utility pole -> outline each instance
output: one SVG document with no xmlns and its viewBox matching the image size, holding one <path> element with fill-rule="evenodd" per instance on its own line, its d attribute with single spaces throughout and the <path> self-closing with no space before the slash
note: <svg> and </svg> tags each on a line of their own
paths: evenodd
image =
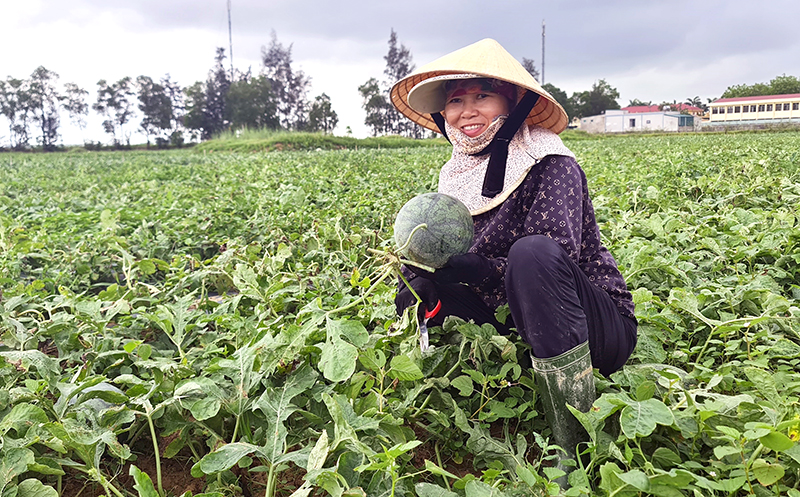
<svg viewBox="0 0 800 497">
<path fill-rule="evenodd" d="M 232 43 L 231 17 L 231 0 L 227 0 L 228 25 L 229 35 L 229 53 L 231 72 L 231 82 L 233 82 L 234 78 L 233 56 Z"/>
<path fill-rule="evenodd" d="M 543 18 L 542 25 L 542 59 L 541 82 L 542 86 L 545 82 L 545 21 Z"/>
</svg>

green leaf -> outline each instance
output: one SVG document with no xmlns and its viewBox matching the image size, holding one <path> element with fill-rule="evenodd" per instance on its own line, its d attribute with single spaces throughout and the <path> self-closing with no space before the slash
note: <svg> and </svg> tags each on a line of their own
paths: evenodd
<svg viewBox="0 0 800 497">
<path fill-rule="evenodd" d="M 479 480 L 471 480 L 465 484 L 465 493 L 466 497 L 500 497 L 504 495 L 502 491 Z"/>
<path fill-rule="evenodd" d="M 394 356 L 391 362 L 390 369 L 388 373 L 391 377 L 399 379 L 403 381 L 414 381 L 423 378 L 423 375 L 419 367 L 414 363 L 410 357 L 404 355 Z"/>
<path fill-rule="evenodd" d="M 365 368 L 375 372 L 379 371 L 386 365 L 386 356 L 382 350 L 369 348 L 359 352 L 359 360 Z"/>
<path fill-rule="evenodd" d="M 636 400 L 640 401 L 644 401 L 652 398 L 656 390 L 656 386 L 654 382 L 649 380 L 643 382 L 639 384 L 636 390 Z"/>
<path fill-rule="evenodd" d="M 788 437 L 782 433 L 773 431 L 758 440 L 766 447 L 777 452 L 782 452 L 791 448 L 795 443 Z"/>
<path fill-rule="evenodd" d="M 770 463 L 763 459 L 760 458 L 753 462 L 752 469 L 754 475 L 762 485 L 767 486 L 772 485 L 783 477 L 785 473 L 783 466 L 778 463 Z"/>
<path fill-rule="evenodd" d="M 4 451 L 0 460 L 0 495 L 2 490 L 18 476 L 27 471 L 29 464 L 35 463 L 34 453 L 30 450 L 26 448 L 12 448 Z"/>
<path fill-rule="evenodd" d="M 459 390 L 459 394 L 463 397 L 467 397 L 471 396 L 474 388 L 472 380 L 468 375 L 462 375 L 457 377 L 451 381 L 451 385 L 455 388 Z"/>
<path fill-rule="evenodd" d="M 682 461 L 679 455 L 670 449 L 665 447 L 658 447 L 653 453 L 652 458 L 653 462 L 658 464 L 662 468 L 669 468 L 680 465 Z"/>
<path fill-rule="evenodd" d="M 655 429 L 657 424 L 668 426 L 674 424 L 674 416 L 668 407 L 663 402 L 652 398 L 644 401 L 629 403 L 622 411 L 620 417 L 620 423 L 623 433 L 630 439 L 649 436 Z"/>
<path fill-rule="evenodd" d="M 326 321 L 326 328 L 328 333 L 340 337 L 344 337 L 351 343 L 357 347 L 362 348 L 369 342 L 369 335 L 364 326 L 360 321 L 348 320 L 344 319 L 336 320 L 329 318 Z"/>
<path fill-rule="evenodd" d="M 458 494 L 440 486 L 425 482 L 415 483 L 414 489 L 418 497 L 458 497 Z"/>
<path fill-rule="evenodd" d="M 351 377 L 355 370 L 355 363 L 358 356 L 358 349 L 354 346 L 342 340 L 329 338 L 327 342 L 321 346 L 322 352 L 320 357 L 319 366 L 322 371 L 324 377 L 328 380 L 335 383 L 341 382 Z"/>
<path fill-rule="evenodd" d="M 425 469 L 431 473 L 436 475 L 443 476 L 457 480 L 459 477 L 453 474 L 438 466 L 432 462 L 426 459 L 425 462 Z"/>
<path fill-rule="evenodd" d="M 31 478 L 23 481 L 18 485 L 17 492 L 17 497 L 58 497 L 58 492 L 52 486 L 46 486 L 40 481 Z"/>
<path fill-rule="evenodd" d="M 720 460 L 727 456 L 737 454 L 741 454 L 741 449 L 733 446 L 716 446 L 713 450 L 715 456 Z"/>
<path fill-rule="evenodd" d="M 328 454 L 329 447 L 327 431 L 322 430 L 320 437 L 319 437 L 309 455 L 306 470 L 309 471 L 320 469 L 323 467 Z"/>
<path fill-rule="evenodd" d="M 149 475 L 143 472 L 137 467 L 135 465 L 131 465 L 128 474 L 134 478 L 134 489 L 138 490 L 139 497 L 159 497 L 159 495 L 155 488 Z"/>
<path fill-rule="evenodd" d="M 642 471 L 634 469 L 624 473 L 617 474 L 617 477 L 627 484 L 632 486 L 641 491 L 647 492 L 650 488 L 650 482 L 648 476 Z"/>
<path fill-rule="evenodd" d="M 229 469 L 238 463 L 240 459 L 257 451 L 259 447 L 251 444 L 239 442 L 228 444 L 222 446 L 210 453 L 205 455 L 196 465 L 203 474 L 210 475 Z"/>
<path fill-rule="evenodd" d="M 744 371 L 747 377 L 754 385 L 767 401 L 783 404 L 782 400 L 784 396 L 780 394 L 771 373 L 762 369 L 751 367 L 745 367 Z"/>
<path fill-rule="evenodd" d="M 284 423 L 298 408 L 290 402 L 294 397 L 304 392 L 317 381 L 318 375 L 308 364 L 304 364 L 288 377 L 285 384 L 280 388 L 268 387 L 254 405 L 263 412 L 266 418 L 268 437 L 262 451 L 269 462 L 275 463 L 285 450 L 285 440 L 288 433 Z"/>
</svg>

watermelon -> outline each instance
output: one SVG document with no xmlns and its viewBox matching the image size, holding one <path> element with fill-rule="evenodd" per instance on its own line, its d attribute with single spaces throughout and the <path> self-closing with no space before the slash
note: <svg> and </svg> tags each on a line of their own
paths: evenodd
<svg viewBox="0 0 800 497">
<path fill-rule="evenodd" d="M 425 193 L 410 199 L 398 212 L 394 226 L 394 238 L 402 256 L 411 261 L 435 268 L 442 268 L 451 256 L 466 253 L 472 244 L 474 232 L 472 217 L 467 207 L 456 198 L 441 193 Z M 426 228 L 417 229 L 409 243 L 409 237 L 414 229 L 421 224 L 427 224 Z"/>
</svg>

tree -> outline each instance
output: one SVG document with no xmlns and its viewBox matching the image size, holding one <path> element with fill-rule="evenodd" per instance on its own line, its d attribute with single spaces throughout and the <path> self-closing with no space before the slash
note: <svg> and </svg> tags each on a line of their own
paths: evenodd
<svg viewBox="0 0 800 497">
<path fill-rule="evenodd" d="M 568 117 L 568 121 L 572 121 L 575 116 L 575 112 L 572 105 L 572 102 L 564 91 L 560 89 L 549 83 L 545 83 L 542 87 L 563 107 Z"/>
<path fill-rule="evenodd" d="M 391 109 L 391 105 L 388 100 L 377 79 L 373 77 L 365 83 L 357 88 L 363 100 L 362 108 L 366 111 L 366 115 L 364 123 L 371 129 L 373 137 L 383 134 L 391 133 L 392 129 L 391 119 L 389 113 Z"/>
<path fill-rule="evenodd" d="M 702 100 L 699 96 L 696 96 L 692 98 L 688 98 L 685 103 L 689 105 L 697 107 L 704 111 L 708 111 L 708 107 Z"/>
<path fill-rule="evenodd" d="M 362 107 L 366 112 L 365 124 L 371 128 L 373 136 L 381 134 L 397 134 L 414 138 L 422 138 L 424 134 L 424 128 L 408 120 L 391 105 L 389 94 L 393 84 L 407 75 L 415 69 L 410 52 L 403 44 L 398 45 L 396 32 L 392 29 L 389 40 L 389 50 L 384 58 L 386 65 L 384 72 L 388 79 L 380 83 L 376 78 L 371 78 L 358 88 L 363 100 Z"/>
<path fill-rule="evenodd" d="M 170 130 L 173 122 L 173 110 L 172 101 L 164 86 L 156 82 L 151 78 L 147 76 L 139 76 L 136 80 L 136 86 L 138 90 L 139 108 L 143 116 L 140 126 L 146 136 L 147 144 L 149 147 L 151 135 L 156 137 L 157 142 L 162 143 L 167 142 L 161 135 Z"/>
<path fill-rule="evenodd" d="M 10 77 L 5 81 L 0 81 L 0 114 L 4 115 L 8 121 L 9 125 L 9 143 L 10 147 L 17 150 L 21 150 L 27 148 L 29 143 L 29 120 L 30 104 L 29 106 L 30 95 L 28 89 L 29 85 L 27 81 Z"/>
<path fill-rule="evenodd" d="M 800 79 L 794 76 L 788 76 L 785 74 L 778 76 L 770 81 L 771 94 L 777 95 L 794 94 L 800 93 Z"/>
<path fill-rule="evenodd" d="M 338 122 L 338 115 L 332 108 L 330 98 L 324 93 L 316 97 L 310 108 L 309 113 L 309 131 L 321 131 L 327 134 L 332 133 Z"/>
<path fill-rule="evenodd" d="M 182 128 L 183 116 L 185 110 L 184 103 L 184 92 L 180 85 L 176 82 L 172 81 L 169 74 L 166 74 L 160 82 L 164 89 L 166 96 L 170 99 L 172 110 L 170 124 L 170 141 L 173 146 L 181 146 L 184 140 Z"/>
<path fill-rule="evenodd" d="M 538 82 L 540 75 L 539 71 L 536 69 L 535 64 L 533 59 L 523 58 L 522 61 L 522 65 Z"/>
<path fill-rule="evenodd" d="M 186 100 L 183 121 L 185 127 L 192 135 L 193 139 L 199 137 L 204 140 L 209 139 L 227 129 L 230 124 L 230 110 L 228 106 L 228 95 L 231 84 L 228 74 L 224 67 L 225 52 L 223 48 L 218 47 L 216 51 L 215 62 L 205 82 L 198 81 L 184 90 Z"/>
<path fill-rule="evenodd" d="M 55 146 L 58 139 L 59 117 L 59 102 L 61 97 L 56 88 L 56 82 L 59 76 L 54 72 L 40 66 L 31 74 L 28 91 L 29 95 L 29 104 L 34 122 L 38 123 L 41 135 L 38 140 L 45 151 L 55 150 Z"/>
<path fill-rule="evenodd" d="M 303 130 L 307 124 L 307 94 L 310 83 L 310 79 L 301 71 L 294 71 L 291 66 L 292 60 L 291 54 L 292 46 L 284 47 L 277 39 L 277 34 L 273 31 L 269 48 L 262 47 L 263 74 L 269 79 L 272 86 L 272 91 L 277 101 L 277 112 L 281 126 L 286 129 Z"/>
<path fill-rule="evenodd" d="M 722 95 L 721 98 L 731 98 L 757 96 L 772 95 L 780 95 L 800 93 L 800 79 L 794 76 L 788 76 L 785 74 L 775 77 L 768 83 L 758 83 L 751 85 L 744 84 L 729 86 Z"/>
<path fill-rule="evenodd" d="M 619 109 L 620 107 L 616 99 L 619 99 L 619 92 L 608 84 L 603 78 L 594 83 L 591 90 L 587 91 L 574 93 L 571 98 L 573 107 L 577 117 L 583 117 L 601 114 L 603 112 L 610 109 Z"/>
<path fill-rule="evenodd" d="M 216 50 L 215 63 L 207 79 L 205 89 L 205 101 L 203 135 L 203 139 L 209 139 L 227 129 L 229 125 L 229 115 L 227 107 L 227 97 L 231 82 L 224 66 L 225 52 L 223 48 L 218 47 Z"/>
<path fill-rule="evenodd" d="M 403 45 L 397 46 L 397 34 L 392 27 L 390 34 L 389 45 L 389 49 L 384 59 L 386 63 L 386 67 L 384 73 L 389 79 L 390 85 L 404 77 L 414 70 L 415 67 L 412 61 L 412 57 L 409 50 Z"/>
<path fill-rule="evenodd" d="M 650 106 L 652 105 L 652 101 L 647 101 L 647 102 L 637 99 L 632 99 L 634 100 L 630 100 L 628 106 L 632 107 L 637 106 Z"/>
<path fill-rule="evenodd" d="M 253 129 L 277 129 L 281 127 L 277 114 L 277 103 L 270 80 L 264 75 L 252 77 L 247 74 L 231 84 L 228 94 L 228 102 L 231 124 L 231 128 L 238 129 L 248 128 Z"/>
<path fill-rule="evenodd" d="M 86 125 L 86 121 L 84 117 L 88 115 L 89 105 L 85 102 L 89 92 L 74 83 L 66 83 L 62 103 L 62 108 L 67 111 L 73 123 L 77 125 L 83 134 Z"/>
<path fill-rule="evenodd" d="M 97 101 L 92 105 L 93 109 L 106 118 L 103 122 L 104 131 L 112 136 L 112 143 L 118 147 L 122 145 L 123 138 L 126 144 L 130 146 L 130 134 L 125 132 L 125 125 L 133 118 L 134 112 L 132 99 L 135 95 L 130 77 L 125 77 L 110 85 L 105 80 L 101 80 L 97 83 L 98 87 Z"/>
<path fill-rule="evenodd" d="M 205 121 L 205 110 L 206 104 L 205 83 L 198 81 L 192 85 L 184 89 L 185 101 L 185 112 L 183 118 L 183 125 L 190 133 L 193 141 L 202 136 Z"/>
</svg>

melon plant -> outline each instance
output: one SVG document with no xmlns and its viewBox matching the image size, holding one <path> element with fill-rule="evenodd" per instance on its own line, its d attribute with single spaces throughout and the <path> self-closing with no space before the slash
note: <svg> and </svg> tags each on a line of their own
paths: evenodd
<svg viewBox="0 0 800 497">
<path fill-rule="evenodd" d="M 474 232 L 473 221 L 468 209 L 462 202 L 451 196 L 435 192 L 418 195 L 407 202 L 398 212 L 394 226 L 394 238 L 400 254 L 410 261 L 433 268 L 442 268 L 451 256 L 466 253 L 472 244 Z"/>
</svg>

